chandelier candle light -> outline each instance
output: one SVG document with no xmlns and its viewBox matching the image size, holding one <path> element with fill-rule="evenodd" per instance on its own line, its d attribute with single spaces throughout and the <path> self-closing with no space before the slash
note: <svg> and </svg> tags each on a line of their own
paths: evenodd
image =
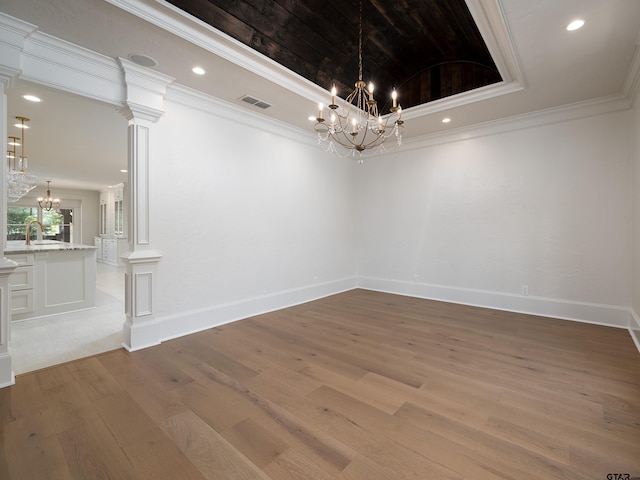
<svg viewBox="0 0 640 480">
<path fill-rule="evenodd" d="M 39 197 L 37 200 L 37 204 L 43 211 L 58 210 L 60 206 L 60 201 L 57 197 L 55 199 L 51 197 L 50 186 L 50 181 L 47 181 L 47 194 L 46 198 Z"/>
<path fill-rule="evenodd" d="M 403 124 L 401 117 L 402 110 L 397 101 L 397 93 L 394 87 L 391 95 L 392 103 L 390 113 L 384 116 L 380 116 L 374 96 L 374 85 L 370 82 L 368 87 L 362 79 L 362 0 L 360 0 L 359 21 L 359 46 L 358 50 L 359 66 L 359 73 L 358 80 L 355 84 L 355 90 L 349 94 L 342 109 L 336 104 L 337 91 L 334 85 L 331 91 L 331 104 L 327 106 L 330 110 L 327 120 L 323 115 L 324 106 L 320 104 L 314 127 L 320 142 L 327 141 L 329 145 L 327 150 L 339 154 L 345 152 L 344 156 L 358 152 L 361 157 L 365 151 L 377 152 L 383 150 L 383 144 L 390 136 L 395 136 L 398 145 L 401 144 Z M 343 148 L 337 148 L 336 144 Z"/>
</svg>

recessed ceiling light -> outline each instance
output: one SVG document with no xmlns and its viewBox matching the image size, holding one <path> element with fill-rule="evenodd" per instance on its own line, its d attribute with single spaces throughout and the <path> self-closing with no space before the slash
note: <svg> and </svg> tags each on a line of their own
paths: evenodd
<svg viewBox="0 0 640 480">
<path fill-rule="evenodd" d="M 584 20 L 578 19 L 577 19 L 568 24 L 566 28 L 568 31 L 572 31 L 576 30 L 580 28 L 585 24 Z"/>
<path fill-rule="evenodd" d="M 34 95 L 27 94 L 23 95 L 23 97 L 24 99 L 32 102 L 41 102 L 41 99 Z"/>
<path fill-rule="evenodd" d="M 442 123 L 447 123 L 451 122 L 451 119 L 448 117 L 446 117 L 442 119 Z"/>
<path fill-rule="evenodd" d="M 198 66 L 192 68 L 192 72 L 198 75 L 203 75 L 206 73 L 204 69 Z"/>
<path fill-rule="evenodd" d="M 123 173 L 128 173 L 128 170 L 124 169 L 121 169 L 120 172 Z"/>
</svg>

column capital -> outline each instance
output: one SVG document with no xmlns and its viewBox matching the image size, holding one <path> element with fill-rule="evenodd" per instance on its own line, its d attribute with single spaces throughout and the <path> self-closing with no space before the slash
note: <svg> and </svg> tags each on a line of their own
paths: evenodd
<svg viewBox="0 0 640 480">
<path fill-rule="evenodd" d="M 124 73 L 126 89 L 125 107 L 123 109 L 123 113 L 130 121 L 134 119 L 142 119 L 155 122 L 164 114 L 164 97 L 167 87 L 175 81 L 173 77 L 160 73 L 145 67 L 140 66 L 124 58 L 118 58 L 118 61 Z"/>
</svg>

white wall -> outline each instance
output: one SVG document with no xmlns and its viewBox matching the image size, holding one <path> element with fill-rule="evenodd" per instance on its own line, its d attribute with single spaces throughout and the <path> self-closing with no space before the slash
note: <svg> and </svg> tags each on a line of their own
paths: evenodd
<svg viewBox="0 0 640 480">
<path fill-rule="evenodd" d="M 234 121 L 227 121 L 227 117 L 201 111 L 167 100 L 165 104 L 165 112 L 153 129 L 151 140 L 151 242 L 153 249 L 164 256 L 158 265 L 157 314 L 165 328 L 164 337 L 176 335 L 192 321 L 194 330 L 210 321 L 216 323 L 274 308 L 281 308 L 305 299 L 331 293 L 355 286 L 355 241 L 353 184 L 355 164 L 327 155 L 313 143 L 305 144 Z M 229 305 L 241 306 L 231 312 L 224 310 Z"/>
<path fill-rule="evenodd" d="M 625 326 L 631 301 L 631 167 L 629 147 L 629 113 L 622 111 L 473 138 L 400 153 L 366 162 L 358 176 L 359 222 L 358 231 L 360 250 L 358 269 L 361 285 L 371 288 L 468 303 Z M 522 285 L 528 286 L 528 296 L 521 295 Z"/>
</svg>

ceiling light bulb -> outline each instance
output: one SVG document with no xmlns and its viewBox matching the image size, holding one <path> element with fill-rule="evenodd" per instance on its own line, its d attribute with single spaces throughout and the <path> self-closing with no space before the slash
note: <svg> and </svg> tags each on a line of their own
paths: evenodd
<svg viewBox="0 0 640 480">
<path fill-rule="evenodd" d="M 41 102 L 41 99 L 38 97 L 34 95 L 27 94 L 22 97 L 26 100 L 33 102 Z"/>
<path fill-rule="evenodd" d="M 193 67 L 192 72 L 198 75 L 203 75 L 206 73 L 204 69 L 200 67 L 196 66 L 197 67 Z"/>
<path fill-rule="evenodd" d="M 447 123 L 451 122 L 451 119 L 447 117 L 442 119 L 442 123 Z"/>
<path fill-rule="evenodd" d="M 576 30 L 580 28 L 585 24 L 584 20 L 578 19 L 577 19 L 568 24 L 566 28 L 568 31 L 572 31 Z"/>
</svg>

